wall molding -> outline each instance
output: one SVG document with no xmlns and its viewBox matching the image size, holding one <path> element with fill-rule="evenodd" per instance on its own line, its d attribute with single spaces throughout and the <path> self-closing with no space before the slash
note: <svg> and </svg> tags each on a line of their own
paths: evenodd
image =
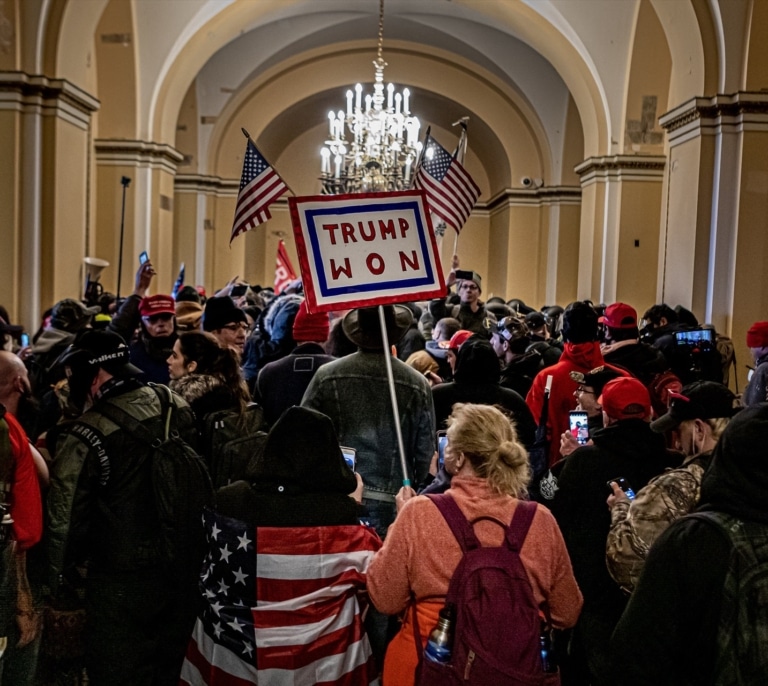
<svg viewBox="0 0 768 686">
<path fill-rule="evenodd" d="M 172 174 L 176 173 L 177 166 L 183 159 L 183 155 L 177 150 L 168 144 L 124 139 L 95 139 L 94 146 L 97 164 L 101 166 L 145 166 L 162 169 Z"/>
<path fill-rule="evenodd" d="M 716 135 L 724 131 L 736 132 L 747 131 L 768 131 L 768 93 L 741 91 L 730 95 L 720 94 L 710 97 L 696 97 L 689 100 L 661 116 L 659 120 L 660 125 L 666 130 L 670 145 L 675 146 L 700 135 Z"/>
<path fill-rule="evenodd" d="M 599 181 L 647 181 L 662 182 L 667 160 L 665 155 L 612 155 L 606 156 L 590 157 L 575 167 L 575 171 L 579 176 L 583 187 Z"/>
<path fill-rule="evenodd" d="M 100 100 L 65 79 L 52 79 L 42 75 L 32 75 L 22 72 L 0 72 L 0 110 L 16 110 L 23 113 L 36 111 L 45 116 L 56 116 L 84 130 L 88 129 L 92 114 L 100 108 Z"/>
</svg>

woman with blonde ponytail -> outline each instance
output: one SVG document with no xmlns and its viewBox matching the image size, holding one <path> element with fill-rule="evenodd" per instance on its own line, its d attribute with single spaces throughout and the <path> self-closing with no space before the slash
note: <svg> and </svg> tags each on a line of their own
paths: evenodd
<svg viewBox="0 0 768 686">
<path fill-rule="evenodd" d="M 521 501 L 527 499 L 527 488 L 531 475 L 527 452 L 517 438 L 515 427 L 509 418 L 493 406 L 456 403 L 448 420 L 445 468 L 452 475 L 451 488 L 445 493 L 453 499 L 466 519 L 474 525 L 474 531 L 482 546 L 499 546 L 503 542 L 505 531 Z M 435 503 L 428 496 L 416 496 L 411 488 L 402 488 L 397 497 L 398 515 L 388 532 L 381 550 L 376 554 L 368 572 L 367 584 L 371 600 L 379 611 L 390 615 L 404 612 L 414 598 L 419 630 L 419 645 L 423 648 L 442 608 L 451 578 L 462 557 L 462 551 L 451 530 Z M 529 578 L 535 600 L 556 629 L 570 628 L 576 623 L 582 604 L 582 599 L 560 531 L 551 513 L 541 505 L 536 505 L 531 525 L 519 555 Z M 403 615 L 403 625 L 387 649 L 384 667 L 384 684 L 413 685 L 417 659 L 411 611 Z"/>
</svg>

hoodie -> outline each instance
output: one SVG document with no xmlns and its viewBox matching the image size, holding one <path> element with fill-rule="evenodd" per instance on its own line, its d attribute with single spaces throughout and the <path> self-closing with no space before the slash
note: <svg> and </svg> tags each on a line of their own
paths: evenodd
<svg viewBox="0 0 768 686">
<path fill-rule="evenodd" d="M 453 382 L 436 385 L 432 390 L 435 409 L 436 425 L 443 429 L 455 403 L 472 403 L 498 406 L 514 419 L 519 441 L 527 448 L 532 447 L 535 430 L 535 422 L 523 398 L 516 392 L 503 387 L 499 383 L 501 372 L 498 359 L 490 343 L 486 338 L 475 335 L 468 339 L 458 351 Z"/>
<path fill-rule="evenodd" d="M 550 467 L 559 460 L 560 435 L 569 428 L 569 412 L 576 408 L 576 399 L 573 394 L 578 384 L 570 378 L 570 372 L 575 371 L 585 373 L 604 364 L 599 344 L 597 341 L 582 343 L 565 343 L 563 352 L 558 363 L 540 371 L 534 380 L 526 398 L 526 402 L 537 424 L 540 422 L 547 376 L 553 377 L 548 408 L 547 427 L 547 435 L 550 442 Z M 616 369 L 623 376 L 628 375 L 627 371 Z"/>
</svg>

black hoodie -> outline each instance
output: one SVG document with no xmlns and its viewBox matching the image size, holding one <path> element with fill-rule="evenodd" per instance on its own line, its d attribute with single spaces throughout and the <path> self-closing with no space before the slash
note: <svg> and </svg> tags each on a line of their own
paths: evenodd
<svg viewBox="0 0 768 686">
<path fill-rule="evenodd" d="M 527 449 L 533 444 L 535 431 L 535 422 L 531 413 L 523 398 L 516 392 L 499 385 L 501 372 L 498 359 L 489 341 L 484 337 L 476 335 L 466 340 L 458 351 L 453 382 L 439 384 L 432 389 L 435 410 L 436 424 L 439 428 L 445 428 L 447 420 L 455 403 L 470 403 L 500 406 L 501 410 L 514 418 L 518 439 Z"/>
</svg>

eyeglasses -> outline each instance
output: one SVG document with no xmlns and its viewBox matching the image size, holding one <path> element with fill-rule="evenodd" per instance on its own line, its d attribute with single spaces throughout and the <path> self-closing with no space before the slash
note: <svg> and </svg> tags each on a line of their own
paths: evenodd
<svg viewBox="0 0 768 686">
<path fill-rule="evenodd" d="M 232 332 L 243 331 L 247 331 L 249 326 L 245 323 L 232 323 L 222 326 L 221 328 Z"/>
<path fill-rule="evenodd" d="M 595 393 L 596 392 L 587 390 L 584 386 L 578 386 L 576 390 L 577 393 L 582 394 L 586 393 L 587 394 L 591 394 L 595 395 Z"/>
<path fill-rule="evenodd" d="M 465 289 L 473 291 L 478 290 L 479 290 L 479 287 L 473 282 L 463 281 L 459 289 Z"/>
<path fill-rule="evenodd" d="M 160 313 L 147 316 L 143 316 L 143 319 L 151 324 L 155 324 L 159 321 L 167 322 L 171 320 L 175 316 L 170 313 Z"/>
</svg>

